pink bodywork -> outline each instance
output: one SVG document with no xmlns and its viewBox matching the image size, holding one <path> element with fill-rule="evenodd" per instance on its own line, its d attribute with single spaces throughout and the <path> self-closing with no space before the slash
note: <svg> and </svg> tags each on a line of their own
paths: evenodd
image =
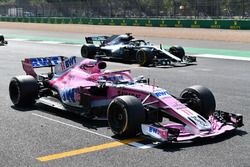
<svg viewBox="0 0 250 167">
<path fill-rule="evenodd" d="M 208 137 L 215 136 L 230 130 L 235 129 L 235 127 L 228 125 L 224 125 L 212 116 L 207 120 L 183 104 L 173 97 L 164 89 L 155 86 L 142 83 L 136 83 L 133 79 L 130 73 L 130 70 L 115 71 L 113 72 L 105 70 L 106 64 L 103 62 L 90 59 L 85 59 L 66 68 L 64 62 L 55 66 L 58 70 L 49 82 L 51 86 L 58 90 L 63 97 L 64 91 L 78 89 L 74 91 L 73 102 L 63 98 L 62 99 L 64 103 L 69 104 L 74 103 L 74 106 L 80 105 L 79 100 L 80 100 L 80 89 L 84 91 L 82 93 L 88 93 L 88 90 L 92 87 L 96 87 L 102 83 L 104 83 L 107 88 L 107 96 L 91 96 L 91 100 L 93 103 L 100 100 L 104 100 L 103 105 L 108 105 L 112 99 L 118 96 L 125 95 L 131 95 L 140 99 L 143 105 L 151 105 L 155 107 L 163 109 L 168 114 L 182 121 L 185 125 L 177 123 L 162 123 L 162 126 L 166 128 L 175 128 L 180 130 L 180 133 L 177 139 L 179 141 L 188 140 L 200 137 Z M 144 134 L 150 133 L 150 128 L 155 128 L 154 132 L 163 139 L 168 139 L 168 133 L 166 129 L 151 127 L 148 125 L 142 125 L 142 130 Z M 27 60 L 23 62 L 24 69 L 26 73 L 35 77 L 37 76 L 29 61 Z M 195 117 L 196 123 L 189 119 Z"/>
<path fill-rule="evenodd" d="M 113 72 L 101 70 L 97 67 L 101 62 L 94 60 L 85 59 L 81 62 L 60 74 L 59 76 L 55 76 L 50 82 L 51 86 L 56 88 L 60 91 L 64 91 L 66 89 L 72 89 L 81 87 L 87 94 L 90 87 L 98 86 L 100 81 L 105 80 L 105 83 L 108 88 L 107 91 L 107 96 L 103 97 L 95 96 L 90 96 L 93 102 L 101 99 L 110 101 L 116 97 L 122 95 L 131 95 L 136 97 L 140 99 L 144 105 L 148 103 L 156 107 L 163 108 L 171 115 L 177 118 L 186 124 L 189 125 L 192 132 L 193 133 L 199 134 L 201 127 L 199 127 L 187 118 L 190 117 L 196 117 L 198 114 L 190 109 L 170 95 L 165 89 L 160 88 L 153 85 L 149 85 L 141 83 L 135 83 L 131 75 L 129 70 L 115 71 Z M 121 83 L 116 83 L 115 79 L 119 77 L 128 82 Z M 202 128 L 210 129 L 210 125 L 209 122 L 205 122 L 208 124 Z M 76 102 L 79 100 L 79 95 L 74 95 Z M 81 92 L 77 91 L 76 90 L 76 94 Z M 70 102 L 65 101 L 66 104 Z"/>
</svg>

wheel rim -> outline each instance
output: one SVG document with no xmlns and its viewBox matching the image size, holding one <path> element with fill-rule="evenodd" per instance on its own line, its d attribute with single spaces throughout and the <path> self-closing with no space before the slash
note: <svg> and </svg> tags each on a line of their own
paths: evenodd
<svg viewBox="0 0 250 167">
<path fill-rule="evenodd" d="M 201 107 L 202 109 L 201 104 L 202 106 L 201 101 L 197 94 L 193 93 L 194 92 L 186 91 L 188 92 L 184 92 L 182 96 L 183 98 L 187 98 L 192 100 L 192 101 L 190 106 L 187 106 L 196 112 L 199 113 L 201 112 Z"/>
<path fill-rule="evenodd" d="M 175 47 L 171 47 L 169 50 L 169 52 L 182 60 L 184 56 L 182 52 L 176 48 Z"/>
<path fill-rule="evenodd" d="M 139 51 L 138 54 L 138 61 L 140 65 L 144 65 L 146 62 L 146 56 L 144 51 Z"/>
<path fill-rule="evenodd" d="M 169 52 L 174 55 L 176 54 L 176 49 L 174 48 L 170 48 Z"/>
<path fill-rule="evenodd" d="M 116 104 L 114 104 L 114 105 L 109 113 L 109 123 L 111 128 L 116 134 L 120 134 L 121 133 L 125 130 L 126 124 L 126 115 L 123 108 L 120 106 Z"/>
</svg>

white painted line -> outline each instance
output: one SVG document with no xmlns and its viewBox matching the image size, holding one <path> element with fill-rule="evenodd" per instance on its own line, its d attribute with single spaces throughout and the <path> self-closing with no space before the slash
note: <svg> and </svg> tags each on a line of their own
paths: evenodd
<svg viewBox="0 0 250 167">
<path fill-rule="evenodd" d="M 100 134 L 96 132 L 91 131 L 87 129 L 76 126 L 66 123 L 53 119 L 48 117 L 44 116 L 34 113 L 32 113 L 32 115 L 37 116 L 41 118 L 42 118 L 55 122 L 68 126 L 81 130 L 94 134 L 108 139 L 114 140 L 113 138 L 102 134 Z"/>
<path fill-rule="evenodd" d="M 250 58 L 246 57 L 242 57 L 232 56 L 216 55 L 210 54 L 200 54 L 196 55 L 192 55 L 196 57 L 212 58 L 224 59 L 235 60 L 239 60 L 250 61 Z"/>
<path fill-rule="evenodd" d="M 156 146 L 155 144 L 147 144 L 147 145 L 139 143 L 140 142 L 131 142 L 133 143 L 129 143 L 129 145 L 142 149 L 147 149 L 152 148 Z"/>
<path fill-rule="evenodd" d="M 63 42 L 51 41 L 40 41 L 37 43 L 50 44 L 63 44 Z"/>
<path fill-rule="evenodd" d="M 73 125 L 59 121 L 45 116 L 34 113 L 32 113 L 32 115 L 48 120 L 55 122 L 71 127 L 81 130 L 88 132 L 92 134 L 94 134 L 105 138 L 110 139 L 114 141 L 120 141 L 109 136 L 104 135 L 96 132 L 91 131 L 87 129 L 83 128 Z M 145 149 L 152 148 L 156 146 L 155 144 L 149 144 L 145 145 L 138 142 L 132 142 L 127 144 L 130 145 L 140 149 Z"/>
<path fill-rule="evenodd" d="M 8 39 L 8 38 L 5 40 L 12 41 L 28 41 L 28 39 L 24 39 L 16 38 L 12 38 Z"/>
<path fill-rule="evenodd" d="M 69 44 L 71 45 L 79 47 L 82 47 L 84 45 L 82 44 Z"/>
</svg>

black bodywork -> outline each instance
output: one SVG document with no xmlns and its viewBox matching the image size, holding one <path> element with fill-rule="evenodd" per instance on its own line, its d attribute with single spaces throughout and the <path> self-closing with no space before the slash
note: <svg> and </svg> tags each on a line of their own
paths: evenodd
<svg viewBox="0 0 250 167">
<path fill-rule="evenodd" d="M 2 46 L 8 44 L 7 40 L 6 42 L 4 36 L 0 34 L 0 46 Z"/>
<path fill-rule="evenodd" d="M 113 35 L 109 37 L 107 36 L 86 37 L 86 44 L 82 45 L 81 52 L 82 57 L 93 58 L 97 55 L 111 59 L 116 59 L 125 62 L 135 62 L 141 65 L 141 66 L 145 66 L 172 65 L 177 63 L 182 64 L 188 64 L 196 62 L 196 58 L 191 56 L 187 56 L 183 48 L 179 46 L 173 46 L 168 49 L 170 50 L 163 49 L 162 46 L 158 47 L 144 40 L 140 40 L 136 39 L 129 33 L 121 35 Z"/>
</svg>

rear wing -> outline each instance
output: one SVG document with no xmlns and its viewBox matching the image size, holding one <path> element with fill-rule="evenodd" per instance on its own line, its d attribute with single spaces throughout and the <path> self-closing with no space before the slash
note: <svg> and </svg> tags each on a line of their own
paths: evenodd
<svg viewBox="0 0 250 167">
<path fill-rule="evenodd" d="M 51 71 L 53 72 L 53 68 L 52 67 L 56 66 L 58 64 L 62 63 L 64 61 L 65 57 L 61 56 L 51 56 L 53 57 L 48 57 L 32 58 L 24 58 L 26 59 L 22 60 L 22 64 L 23 68 L 27 75 L 30 75 L 36 78 L 37 76 L 36 71 L 35 73 L 34 68 L 51 67 Z"/>
<path fill-rule="evenodd" d="M 101 44 L 108 38 L 110 37 L 106 36 L 96 36 L 94 37 L 85 37 L 86 43 L 89 44 L 94 44 L 94 42 L 100 42 Z"/>
<path fill-rule="evenodd" d="M 23 63 L 27 63 L 31 64 L 33 68 L 49 67 L 54 66 L 61 63 L 65 58 L 66 57 L 60 56 L 51 56 L 53 57 L 48 57 L 32 58 L 26 58 L 21 62 Z"/>
</svg>

